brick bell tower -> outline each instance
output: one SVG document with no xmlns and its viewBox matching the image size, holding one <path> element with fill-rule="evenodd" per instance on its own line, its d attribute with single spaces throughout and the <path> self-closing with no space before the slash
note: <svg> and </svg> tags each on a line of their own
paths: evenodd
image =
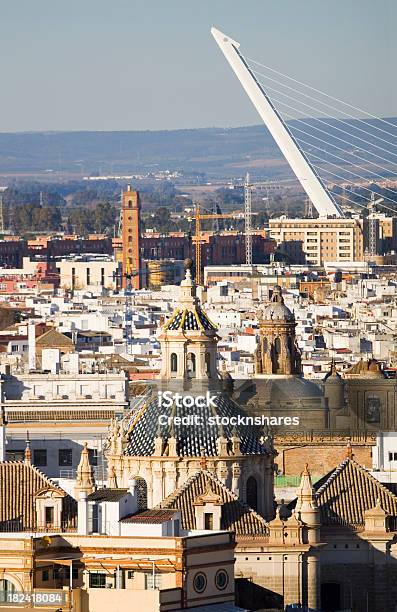
<svg viewBox="0 0 397 612">
<path fill-rule="evenodd" d="M 126 191 L 122 192 L 122 288 L 126 290 L 128 282 L 128 275 L 131 275 L 131 287 L 139 290 L 142 286 L 142 278 L 140 246 L 140 214 L 141 206 L 139 192 L 131 190 L 131 186 L 129 184 Z"/>
</svg>

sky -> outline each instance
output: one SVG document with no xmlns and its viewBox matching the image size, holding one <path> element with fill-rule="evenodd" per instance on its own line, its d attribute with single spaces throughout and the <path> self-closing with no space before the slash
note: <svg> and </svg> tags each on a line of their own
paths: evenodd
<svg viewBox="0 0 397 612">
<path fill-rule="evenodd" d="M 27 0 L 2 0 L 0 27 L 0 132 L 71 130 L 151 130 L 208 127 L 232 127 L 260 123 L 260 119 L 210 34 L 213 25 L 240 42 L 243 54 L 376 115 L 386 117 L 397 116 L 397 80 L 395 76 L 397 0 L 215 0 Z"/>
</svg>

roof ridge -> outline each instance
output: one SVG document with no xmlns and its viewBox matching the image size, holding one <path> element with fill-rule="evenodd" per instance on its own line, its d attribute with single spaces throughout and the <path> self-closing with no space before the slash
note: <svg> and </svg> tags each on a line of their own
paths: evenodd
<svg viewBox="0 0 397 612">
<path fill-rule="evenodd" d="M 265 522 L 266 526 L 268 524 L 264 518 L 264 517 L 259 514 L 252 508 L 243 500 L 238 497 L 234 492 L 221 482 L 215 474 L 213 474 L 207 470 L 202 470 L 202 472 L 207 473 L 212 479 L 216 481 L 219 486 L 226 492 L 234 497 L 234 501 L 238 501 L 243 507 L 248 509 L 258 518 Z"/>
<path fill-rule="evenodd" d="M 158 504 L 154 508 L 160 509 L 165 507 L 161 506 L 166 502 L 168 503 L 175 499 L 183 493 L 190 484 L 192 482 L 205 470 L 199 470 L 186 480 L 184 484 L 183 484 L 178 487 Z"/>
<path fill-rule="evenodd" d="M 345 458 L 338 466 L 336 466 L 329 476 L 329 477 L 323 484 L 315 493 L 316 497 L 320 495 L 325 488 L 326 488 L 328 484 L 332 482 L 336 477 L 346 466 L 349 461 L 349 458 Z"/>
<path fill-rule="evenodd" d="M 395 494 L 391 491 L 381 482 L 374 477 L 370 472 L 370 471 L 365 468 L 353 459 L 349 459 L 361 473 L 365 473 L 365 474 L 372 482 L 376 483 L 378 487 L 382 490 L 390 497 L 397 502 L 397 495 Z"/>
<path fill-rule="evenodd" d="M 244 509 L 248 509 L 253 515 L 267 526 L 268 524 L 264 517 L 259 514 L 225 485 L 220 481 L 218 477 L 207 469 L 200 469 L 193 475 L 182 485 L 156 506 L 153 509 L 166 509 L 161 504 L 166 502 L 169 503 L 178 498 L 190 485 L 193 481 L 198 479 L 198 478 L 202 473 L 218 484 L 222 490 L 233 498 L 233 501 L 237 501 Z"/>
<path fill-rule="evenodd" d="M 316 499 L 320 496 L 327 486 L 330 483 L 346 468 L 349 463 L 353 465 L 355 469 L 356 469 L 375 484 L 386 494 L 392 499 L 397 502 L 397 496 L 371 474 L 370 471 L 357 462 L 354 458 L 346 457 L 343 462 L 336 467 L 330 476 L 327 480 L 316 492 Z"/>
<path fill-rule="evenodd" d="M 4 461 L 0 462 L 0 466 L 3 465 L 18 465 L 30 468 L 35 472 L 48 484 L 55 489 L 68 495 L 67 491 L 65 490 L 57 484 L 49 477 L 41 471 L 38 467 L 33 464 L 28 464 L 23 461 Z"/>
</svg>

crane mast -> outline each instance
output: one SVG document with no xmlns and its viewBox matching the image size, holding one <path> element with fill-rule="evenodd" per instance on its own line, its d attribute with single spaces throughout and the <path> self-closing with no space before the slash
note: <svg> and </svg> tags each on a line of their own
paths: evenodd
<svg viewBox="0 0 397 612">
<path fill-rule="evenodd" d="M 245 231 L 245 240 L 246 260 L 246 264 L 252 266 L 252 239 L 251 224 L 252 214 L 251 189 L 249 173 L 247 173 L 244 188 L 244 200 L 245 204 L 244 209 Z"/>
</svg>

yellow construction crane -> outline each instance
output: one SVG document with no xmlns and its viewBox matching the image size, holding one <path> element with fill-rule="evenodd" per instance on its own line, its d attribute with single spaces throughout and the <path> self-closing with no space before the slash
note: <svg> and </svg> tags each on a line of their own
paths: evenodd
<svg viewBox="0 0 397 612">
<path fill-rule="evenodd" d="M 202 272 L 201 243 L 202 245 L 201 236 L 201 221 L 204 220 L 213 219 L 238 218 L 238 213 L 227 213 L 223 214 L 221 213 L 217 214 L 201 213 L 201 209 L 199 204 L 196 204 L 195 209 L 195 256 L 196 278 L 196 284 L 201 286 L 202 280 Z"/>
</svg>

